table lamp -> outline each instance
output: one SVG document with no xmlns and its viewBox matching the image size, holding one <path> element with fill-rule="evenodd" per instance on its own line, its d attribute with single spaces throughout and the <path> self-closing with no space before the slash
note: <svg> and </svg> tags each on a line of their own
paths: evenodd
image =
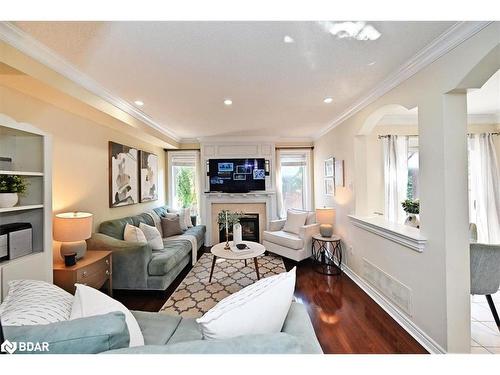
<svg viewBox="0 0 500 375">
<path fill-rule="evenodd" d="M 92 233 L 92 214 L 84 212 L 71 212 L 67 213 L 55 214 L 53 233 L 54 240 L 61 242 L 60 255 L 64 260 L 64 256 L 72 253 L 76 253 L 76 259 L 80 259 L 85 255 L 87 248 L 86 239 L 90 238 Z"/>
<path fill-rule="evenodd" d="M 326 237 L 331 237 L 333 234 L 333 224 L 335 220 L 335 209 L 331 208 L 316 208 L 316 218 L 317 222 L 321 224 L 320 227 L 320 232 L 321 236 Z"/>
</svg>

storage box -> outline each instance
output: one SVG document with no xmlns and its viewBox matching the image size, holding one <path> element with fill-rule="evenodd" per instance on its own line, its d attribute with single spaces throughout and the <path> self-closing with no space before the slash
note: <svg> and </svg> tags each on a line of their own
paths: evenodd
<svg viewBox="0 0 500 375">
<path fill-rule="evenodd" d="M 29 223 L 11 223 L 9 224 L 0 225 L 0 261 L 5 255 L 5 242 L 7 245 L 7 257 L 11 260 L 33 253 L 33 244 L 32 225 Z"/>
</svg>

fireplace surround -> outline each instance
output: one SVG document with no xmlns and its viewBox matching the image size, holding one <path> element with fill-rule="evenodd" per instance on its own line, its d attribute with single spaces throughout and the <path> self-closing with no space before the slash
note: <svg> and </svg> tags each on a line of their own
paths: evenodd
<svg viewBox="0 0 500 375">
<path fill-rule="evenodd" d="M 240 219 L 240 223 L 242 227 L 242 239 L 246 241 L 260 242 L 259 213 L 247 213 L 242 217 Z M 226 242 L 226 233 L 225 229 L 219 227 L 219 242 Z M 230 242 L 233 238 L 232 226 L 229 230 L 229 240 Z"/>
</svg>

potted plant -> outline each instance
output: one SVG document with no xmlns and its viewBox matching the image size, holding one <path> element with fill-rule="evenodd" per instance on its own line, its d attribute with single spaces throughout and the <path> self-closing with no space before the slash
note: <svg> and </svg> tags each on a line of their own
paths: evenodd
<svg viewBox="0 0 500 375">
<path fill-rule="evenodd" d="M 218 214 L 217 222 L 221 230 L 225 228 L 226 234 L 226 244 L 224 249 L 228 250 L 230 249 L 229 242 L 229 228 L 231 228 L 235 225 L 239 223 L 240 218 L 245 214 L 242 212 L 232 212 L 228 210 L 221 210 Z"/>
<path fill-rule="evenodd" d="M 420 223 L 419 219 L 417 215 L 419 214 L 419 200 L 414 200 L 408 199 L 402 202 L 403 211 L 404 210 L 408 215 L 404 224 L 414 227 L 419 228 L 420 224 Z"/>
<path fill-rule="evenodd" d="M 0 208 L 8 208 L 13 207 L 18 203 L 19 197 L 25 193 L 28 185 L 26 181 L 22 176 L 16 175 L 0 175 Z"/>
</svg>

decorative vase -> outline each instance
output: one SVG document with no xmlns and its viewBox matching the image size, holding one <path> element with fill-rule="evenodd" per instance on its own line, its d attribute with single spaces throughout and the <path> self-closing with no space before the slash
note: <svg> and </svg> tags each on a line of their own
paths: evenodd
<svg viewBox="0 0 500 375">
<path fill-rule="evenodd" d="M 241 243 L 242 241 L 242 228 L 241 224 L 237 223 L 233 225 L 233 243 L 236 245 Z"/>
<path fill-rule="evenodd" d="M 404 224 L 412 227 L 419 228 L 420 224 L 420 222 L 418 216 L 415 214 L 408 214 Z"/>
<path fill-rule="evenodd" d="M 18 194 L 16 193 L 0 193 L 0 208 L 8 208 L 13 207 L 17 204 L 18 200 Z"/>
</svg>

